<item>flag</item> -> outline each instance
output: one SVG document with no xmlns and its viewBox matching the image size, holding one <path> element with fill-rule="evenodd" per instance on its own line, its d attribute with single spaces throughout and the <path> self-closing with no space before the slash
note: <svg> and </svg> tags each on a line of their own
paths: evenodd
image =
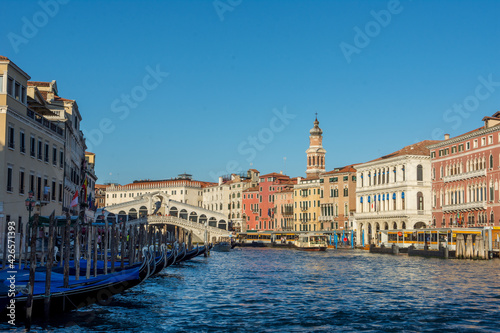
<svg viewBox="0 0 500 333">
<path fill-rule="evenodd" d="M 88 183 L 87 176 L 85 176 L 85 179 L 83 183 L 84 199 L 85 201 L 87 198 L 87 189 Z"/>
<path fill-rule="evenodd" d="M 72 207 L 74 207 L 78 205 L 78 191 L 76 191 L 75 195 L 74 195 L 70 205 Z"/>
</svg>

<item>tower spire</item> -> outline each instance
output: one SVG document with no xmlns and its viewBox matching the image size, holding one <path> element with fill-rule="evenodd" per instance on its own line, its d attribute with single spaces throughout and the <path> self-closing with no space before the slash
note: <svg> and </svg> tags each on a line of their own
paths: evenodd
<svg viewBox="0 0 500 333">
<path fill-rule="evenodd" d="M 313 127 L 310 131 L 310 147 L 306 150 L 307 158 L 307 168 L 306 173 L 308 178 L 312 177 L 317 176 L 325 171 L 325 157 L 326 151 L 322 145 L 322 134 L 323 132 L 319 126 L 319 122 L 317 119 L 317 111 L 315 114 L 316 116 Z"/>
</svg>

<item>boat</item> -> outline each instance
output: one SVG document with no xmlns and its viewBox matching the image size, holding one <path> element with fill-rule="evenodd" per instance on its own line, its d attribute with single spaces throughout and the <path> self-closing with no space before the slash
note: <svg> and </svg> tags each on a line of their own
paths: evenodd
<svg viewBox="0 0 500 333">
<path fill-rule="evenodd" d="M 328 246 L 328 236 L 320 234 L 307 233 L 305 234 L 301 234 L 298 239 L 294 243 L 295 247 L 300 250 L 309 251 L 325 251 Z"/>
<path fill-rule="evenodd" d="M 107 303 L 112 296 L 136 286 L 149 277 L 155 266 L 154 259 L 143 249 L 144 256 L 144 260 L 140 266 L 124 269 L 118 272 L 102 275 L 88 279 L 82 278 L 76 281 L 75 276 L 69 276 L 69 283 L 68 287 L 64 287 L 64 275 L 52 272 L 51 275 L 50 298 L 50 310 L 51 314 L 67 312 L 96 303 Z M 26 305 L 28 297 L 28 286 L 30 273 L 28 269 L 17 270 L 15 278 L 15 294 L 13 298 L 9 294 L 2 291 L 6 288 L 9 288 L 10 282 L 7 278 L 11 275 L 7 270 L 0 271 L 1 290 L 0 299 L 0 313 L 6 313 L 8 304 L 14 299 L 15 303 L 16 312 L 22 313 Z M 33 288 L 33 316 L 44 315 L 45 286 L 46 272 L 38 271 L 35 274 L 35 280 Z"/>
<path fill-rule="evenodd" d="M 175 259 L 175 264 L 177 264 L 184 260 L 184 258 L 186 255 L 187 251 L 185 243 L 181 244 L 177 250 L 177 255 Z"/>
<path fill-rule="evenodd" d="M 230 243 L 228 242 L 218 242 L 220 243 L 216 243 L 213 248 L 213 251 L 220 252 L 228 252 L 230 251 L 232 247 Z"/>
</svg>

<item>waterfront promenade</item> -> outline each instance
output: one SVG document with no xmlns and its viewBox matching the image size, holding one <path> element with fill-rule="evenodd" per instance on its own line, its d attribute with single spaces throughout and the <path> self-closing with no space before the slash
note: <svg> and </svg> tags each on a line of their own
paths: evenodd
<svg viewBox="0 0 500 333">
<path fill-rule="evenodd" d="M 121 332 L 125 331 L 158 332 L 360 332 L 498 332 L 497 317 L 500 312 L 500 291 L 494 282 L 500 266 L 500 260 L 479 261 L 465 260 L 443 260 L 414 257 L 377 255 L 360 250 L 342 250 L 310 253 L 287 249 L 243 248 L 227 253 L 213 253 L 210 258 L 199 257 L 189 262 L 167 268 L 160 275 L 117 297 L 107 306 L 95 305 L 67 315 L 50 322 L 48 329 L 54 332 L 79 332 L 94 331 Z"/>
</svg>

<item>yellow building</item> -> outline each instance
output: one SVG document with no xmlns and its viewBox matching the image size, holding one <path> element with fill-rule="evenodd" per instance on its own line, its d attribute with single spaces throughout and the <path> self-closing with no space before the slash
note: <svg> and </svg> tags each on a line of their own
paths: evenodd
<svg viewBox="0 0 500 333">
<path fill-rule="evenodd" d="M 48 118 L 55 115 L 49 108 L 41 92 L 35 87 L 28 88 L 29 75 L 6 57 L 0 56 L 0 226 L 0 230 L 5 230 L 5 222 L 16 221 L 16 232 L 20 231 L 21 226 L 25 226 L 29 215 L 25 205 L 29 192 L 33 192 L 33 199 L 36 204 L 33 208 L 33 212 L 49 215 L 54 209 L 57 214 L 61 214 L 63 197 L 64 157 L 65 142 L 64 135 L 64 130 L 60 124 Z"/>
<path fill-rule="evenodd" d="M 310 177 L 311 178 L 298 179 L 298 183 L 294 186 L 294 231 L 320 231 L 320 224 L 319 219 L 321 212 L 320 197 L 321 199 L 321 189 L 320 178 L 316 178 Z"/>
</svg>

